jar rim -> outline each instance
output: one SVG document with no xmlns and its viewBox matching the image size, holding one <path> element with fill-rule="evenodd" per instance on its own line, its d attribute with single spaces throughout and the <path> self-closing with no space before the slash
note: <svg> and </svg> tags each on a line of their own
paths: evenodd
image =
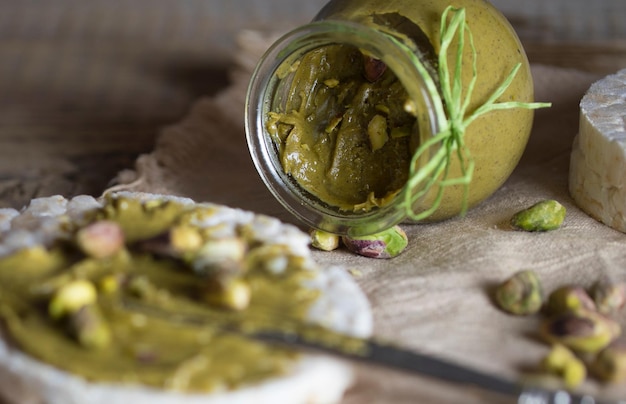
<svg viewBox="0 0 626 404">
<path fill-rule="evenodd" d="M 412 49 L 390 35 L 365 24 L 340 20 L 325 20 L 309 23 L 285 34 L 268 49 L 257 65 L 252 75 L 248 89 L 245 106 L 245 125 L 247 144 L 256 169 L 271 194 L 294 216 L 308 226 L 337 234 L 359 236 L 379 232 L 406 220 L 406 211 L 395 202 L 403 199 L 406 192 L 410 192 L 405 185 L 388 205 L 365 212 L 354 213 L 327 206 L 287 178 L 276 158 L 275 146 L 266 131 L 265 124 L 273 94 L 278 82 L 277 73 L 284 64 L 320 47 L 336 44 L 352 45 L 366 51 L 374 57 L 380 59 L 396 74 L 412 101 L 420 104 L 418 120 L 420 127 L 420 135 L 433 137 L 443 125 L 441 121 L 443 106 L 440 98 L 433 96 L 433 92 L 427 90 L 435 80 L 424 70 L 415 65 L 422 62 Z"/>
</svg>

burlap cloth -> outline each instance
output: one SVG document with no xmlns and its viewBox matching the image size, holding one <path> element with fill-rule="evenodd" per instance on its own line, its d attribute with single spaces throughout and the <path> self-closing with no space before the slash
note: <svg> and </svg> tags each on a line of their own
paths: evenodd
<svg viewBox="0 0 626 404">
<path fill-rule="evenodd" d="M 595 221 L 576 207 L 568 192 L 568 169 L 571 144 L 578 127 L 578 103 L 590 84 L 600 77 L 588 73 L 543 66 L 533 66 L 537 100 L 553 102 L 553 108 L 537 112 L 534 129 L 526 152 L 518 168 L 499 191 L 464 217 L 436 224 L 403 226 L 411 239 L 407 251 L 393 260 L 374 260 L 356 256 L 342 250 L 330 253 L 316 252 L 314 257 L 322 263 L 340 264 L 361 271 L 356 280 L 370 298 L 375 320 L 375 336 L 492 373 L 514 378 L 535 367 L 549 348 L 537 338 L 538 317 L 521 318 L 508 315 L 495 308 L 488 294 L 490 287 L 521 269 L 533 269 L 539 274 L 547 292 L 561 285 L 573 283 L 588 287 L 601 277 L 608 275 L 626 281 L 626 236 Z M 244 96 L 251 69 L 273 38 L 248 31 L 240 36 L 237 64 L 232 73 L 232 85 L 216 97 L 198 100 L 183 121 L 164 129 L 153 152 L 138 159 L 135 170 L 119 174 L 117 188 L 183 195 L 202 201 L 212 201 L 276 216 L 288 222 L 294 221 L 271 197 L 253 167 L 244 138 L 243 119 Z M 358 383 L 346 396 L 345 403 L 510 402 L 494 396 L 486 396 L 468 388 L 447 385 L 425 378 L 360 366 Z M 559 200 L 569 211 L 561 230 L 546 233 L 513 232 L 506 224 L 513 213 L 547 197 Z M 580 390 L 610 398 L 626 397 L 626 387 L 604 386 L 588 381 Z"/>
</svg>

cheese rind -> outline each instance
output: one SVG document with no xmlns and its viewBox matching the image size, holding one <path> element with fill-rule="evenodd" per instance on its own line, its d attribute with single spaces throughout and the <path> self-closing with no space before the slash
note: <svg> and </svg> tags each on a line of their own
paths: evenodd
<svg viewBox="0 0 626 404">
<path fill-rule="evenodd" d="M 580 102 L 580 115 L 579 132 L 574 141 L 570 160 L 569 189 L 572 196 L 579 207 L 591 216 L 605 224 L 619 231 L 626 232 L 626 68 L 593 84 Z"/>
</svg>

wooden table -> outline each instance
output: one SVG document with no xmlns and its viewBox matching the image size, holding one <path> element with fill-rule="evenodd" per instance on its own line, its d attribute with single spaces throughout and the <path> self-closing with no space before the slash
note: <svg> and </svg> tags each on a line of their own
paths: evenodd
<svg viewBox="0 0 626 404">
<path fill-rule="evenodd" d="M 211 29 L 203 24 L 208 16 L 201 12 L 181 18 L 185 3 L 160 0 L 136 0 L 128 2 L 95 0 L 88 2 L 56 0 L 45 6 L 26 1 L 20 3 L 0 0 L 0 207 L 21 207 L 34 197 L 58 194 L 69 196 L 86 193 L 98 196 L 120 170 L 132 168 L 137 156 L 152 150 L 161 128 L 178 121 L 197 98 L 212 95 L 228 84 L 228 51 L 215 50 Z M 579 41 L 540 41 L 531 36 L 522 38 L 532 63 L 541 63 L 608 74 L 626 66 L 626 41 L 620 38 L 601 42 Z M 511 18 L 522 33 L 526 23 L 523 19 Z M 176 24 L 163 23 L 173 15 L 179 17 Z M 207 13 L 211 12 L 200 7 L 202 1 L 189 1 Z"/>
</svg>

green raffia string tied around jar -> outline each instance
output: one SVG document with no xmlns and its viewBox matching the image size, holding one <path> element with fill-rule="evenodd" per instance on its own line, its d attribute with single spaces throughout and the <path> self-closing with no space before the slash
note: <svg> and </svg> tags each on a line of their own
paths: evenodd
<svg viewBox="0 0 626 404">
<path fill-rule="evenodd" d="M 493 111 L 519 108 L 537 109 L 551 106 L 551 103 L 497 102 L 497 99 L 505 93 L 520 69 L 521 63 L 517 64 L 507 77 L 483 104 L 472 112 L 467 113 L 477 77 L 476 51 L 471 31 L 467 25 L 465 9 L 449 6 L 442 15 L 440 52 L 438 58 L 438 71 L 441 88 L 441 96 L 435 83 L 430 78 L 426 79 L 426 88 L 436 104 L 435 113 L 439 121 L 444 123 L 438 134 L 422 143 L 413 155 L 403 201 L 407 217 L 415 222 L 426 219 L 437 210 L 441 202 L 445 188 L 450 186 L 461 185 L 465 187 L 461 216 L 466 213 L 469 188 L 473 176 L 474 164 L 470 151 L 466 145 L 464 137 L 466 128 L 479 117 Z M 462 82 L 463 51 L 467 41 L 471 47 L 473 72 L 471 80 L 465 89 Z M 413 205 L 432 190 L 434 186 L 438 187 L 437 194 L 431 207 L 423 212 L 415 212 Z M 454 153 L 458 157 L 461 168 L 461 176 L 457 178 L 447 178 Z M 448 51 L 455 38 L 458 44 L 454 68 L 448 65 Z M 414 55 L 408 54 L 424 77 L 429 77 L 423 63 Z M 425 157 L 432 147 L 439 144 L 439 148 L 427 161 L 423 166 L 419 167 L 419 161 Z"/>
</svg>

